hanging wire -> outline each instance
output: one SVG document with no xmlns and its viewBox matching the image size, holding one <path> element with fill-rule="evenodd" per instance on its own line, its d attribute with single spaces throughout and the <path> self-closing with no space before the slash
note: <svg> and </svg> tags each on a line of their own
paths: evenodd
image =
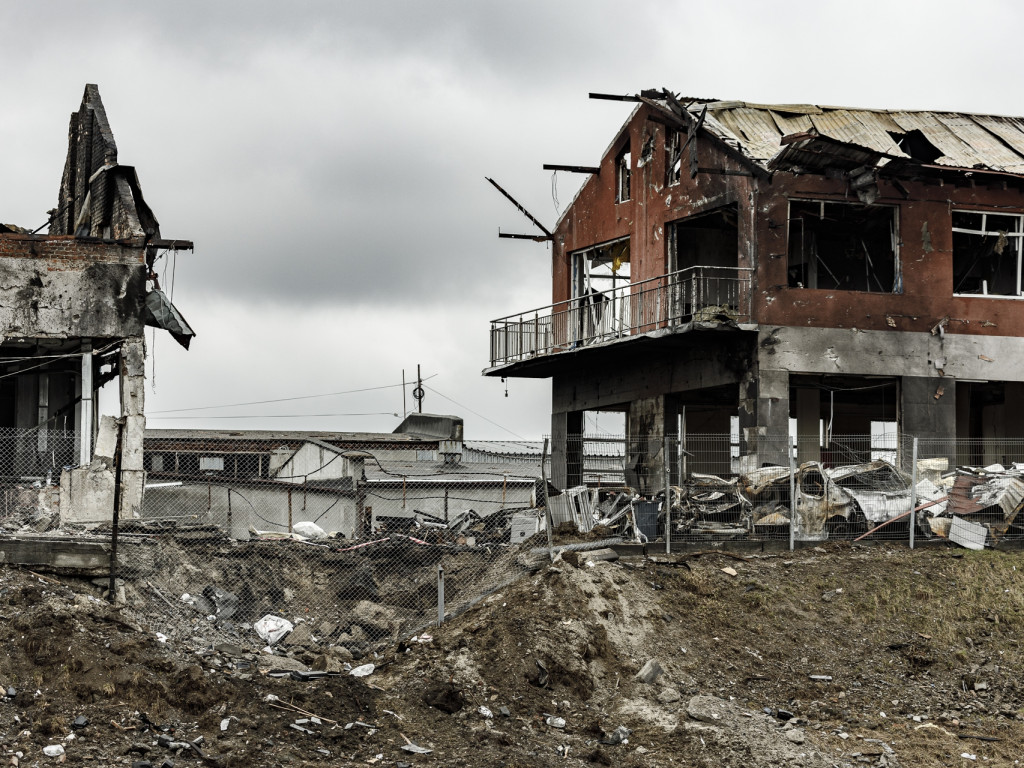
<svg viewBox="0 0 1024 768">
<path fill-rule="evenodd" d="M 560 216 L 560 202 L 558 197 L 557 170 L 552 172 L 551 186 L 553 203 L 556 216 Z"/>
</svg>

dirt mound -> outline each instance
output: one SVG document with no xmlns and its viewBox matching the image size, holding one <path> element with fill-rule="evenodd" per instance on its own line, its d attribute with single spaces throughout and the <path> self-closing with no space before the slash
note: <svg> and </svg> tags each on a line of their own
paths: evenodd
<svg viewBox="0 0 1024 768">
<path fill-rule="evenodd" d="M 211 636 L 210 622 L 185 623 L 179 636 L 162 642 L 151 622 L 155 598 L 142 603 L 147 581 L 125 576 L 129 605 L 117 610 L 99 599 L 100 589 L 89 582 L 0 569 L 0 693 L 0 748 L 26 765 L 46 764 L 43 747 L 61 745 L 70 764 L 131 765 L 132 761 L 174 759 L 177 766 L 417 765 L 430 766 L 859 766 L 959 766 L 973 761 L 1012 766 L 1023 750 L 1020 634 L 1024 599 L 1015 555 L 829 546 L 818 550 L 743 558 L 712 554 L 553 564 L 507 585 L 441 627 L 385 647 L 367 645 L 364 658 L 354 659 L 338 637 L 392 627 L 394 605 L 350 598 L 336 625 L 349 631 L 322 634 L 316 619 L 271 657 L 245 643 Z M 167 573 L 165 590 L 193 587 Z M 374 664 L 365 678 L 347 674 L 360 664 Z M 333 673 L 322 677 L 307 670 L 317 660 Z"/>
</svg>

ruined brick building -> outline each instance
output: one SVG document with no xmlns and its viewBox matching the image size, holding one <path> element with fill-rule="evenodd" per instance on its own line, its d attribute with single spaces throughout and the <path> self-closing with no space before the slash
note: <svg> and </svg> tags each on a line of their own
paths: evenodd
<svg viewBox="0 0 1024 768">
<path fill-rule="evenodd" d="M 121 511 L 130 516 L 140 507 L 143 485 L 144 381 L 144 325 L 166 328 L 186 347 L 193 332 L 158 287 L 152 268 L 159 254 L 169 249 L 191 248 L 190 242 L 162 240 L 157 220 L 143 198 L 135 169 L 119 164 L 116 145 L 96 86 L 87 84 L 80 109 L 71 116 L 67 157 L 56 208 L 49 212 L 49 233 L 41 235 L 13 225 L 0 225 L 0 440 L 0 476 L 6 484 L 34 478 L 60 484 L 64 519 L 101 519 L 112 514 L 114 479 L 111 468 L 116 446 L 121 445 Z M 119 381 L 123 437 L 118 441 L 112 421 L 101 429 L 95 394 L 104 383 Z"/>
<path fill-rule="evenodd" d="M 1024 229 L 1024 119 L 974 114 L 762 104 L 678 98 L 664 90 L 617 98 L 637 104 L 596 167 L 545 166 L 589 174 L 580 192 L 545 239 L 551 241 L 552 305 L 492 322 L 489 376 L 551 378 L 553 479 L 560 486 L 580 481 L 579 438 L 587 411 L 625 412 L 628 433 L 655 447 L 666 432 L 738 434 L 739 452 L 763 463 L 787 463 L 784 437 L 795 419 L 800 461 L 822 459 L 818 434 L 869 435 L 873 424 L 895 425 L 903 435 L 960 441 L 951 460 L 999 461 L 998 439 L 1024 436 L 1024 287 L 1021 282 Z M 644 459 L 658 488 L 661 459 L 652 450 Z M 989 438 L 985 455 L 975 455 L 963 438 Z"/>
</svg>

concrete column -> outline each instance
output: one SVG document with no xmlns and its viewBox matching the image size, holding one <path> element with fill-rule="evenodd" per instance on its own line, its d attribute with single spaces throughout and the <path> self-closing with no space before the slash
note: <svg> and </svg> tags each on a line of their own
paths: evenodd
<svg viewBox="0 0 1024 768">
<path fill-rule="evenodd" d="M 798 464 L 810 461 L 821 461 L 820 438 L 820 425 L 821 417 L 820 390 L 812 388 L 798 388 L 796 392 L 797 447 L 797 460 Z"/>
<path fill-rule="evenodd" d="M 91 462 L 92 454 L 93 393 L 93 359 L 91 342 L 82 342 L 81 376 L 79 382 L 79 387 L 80 402 L 76 427 L 78 439 L 79 456 L 78 461 L 80 466 L 85 467 Z"/>
<path fill-rule="evenodd" d="M 900 433 L 905 438 L 904 443 L 916 436 L 920 441 L 919 458 L 948 457 L 950 467 L 954 466 L 957 417 L 955 382 L 933 377 L 913 377 L 905 376 L 901 378 L 900 397 Z"/>
<path fill-rule="evenodd" d="M 560 489 L 581 485 L 583 480 L 582 464 L 583 454 L 583 411 L 552 413 L 551 440 L 551 481 L 554 486 Z"/>
<path fill-rule="evenodd" d="M 664 454 L 664 439 L 667 432 L 674 432 L 674 423 L 672 429 L 668 429 L 669 409 L 664 395 L 637 399 L 630 402 L 627 414 L 626 481 L 645 495 L 653 495 L 664 489 L 666 461 Z"/>
<path fill-rule="evenodd" d="M 132 337 L 122 343 L 120 362 L 120 387 L 122 416 L 124 420 L 121 462 L 121 494 L 120 513 L 121 519 L 140 518 L 145 480 L 143 445 L 145 427 L 144 404 L 144 377 L 145 345 L 142 337 Z"/>
<path fill-rule="evenodd" d="M 790 404 L 789 395 L 789 371 L 761 370 L 756 366 L 751 366 L 740 385 L 740 406 L 739 411 L 741 464 L 746 468 L 753 468 L 768 464 L 788 466 L 788 438 Z"/>
</svg>

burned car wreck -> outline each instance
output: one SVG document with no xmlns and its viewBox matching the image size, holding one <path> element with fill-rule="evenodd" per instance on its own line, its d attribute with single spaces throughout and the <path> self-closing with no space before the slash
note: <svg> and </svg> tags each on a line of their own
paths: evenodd
<svg viewBox="0 0 1024 768">
<path fill-rule="evenodd" d="M 693 472 L 682 486 L 672 486 L 667 519 L 664 491 L 648 501 L 628 489 L 593 491 L 595 523 L 640 542 L 663 540 L 667 522 L 673 541 L 707 541 L 737 539 L 765 540 L 790 538 L 803 541 L 864 539 L 869 537 L 905 540 L 910 535 L 911 515 L 914 511 L 914 535 L 918 540 L 945 539 L 969 547 L 995 546 L 1003 539 L 1024 538 L 1024 528 L 1016 520 L 1024 504 L 1024 464 L 993 465 L 983 468 L 964 466 L 947 471 L 947 459 L 920 459 L 915 476 L 880 458 L 869 462 L 829 467 L 819 462 L 806 462 L 794 470 L 781 466 L 766 466 L 730 478 Z"/>
</svg>

